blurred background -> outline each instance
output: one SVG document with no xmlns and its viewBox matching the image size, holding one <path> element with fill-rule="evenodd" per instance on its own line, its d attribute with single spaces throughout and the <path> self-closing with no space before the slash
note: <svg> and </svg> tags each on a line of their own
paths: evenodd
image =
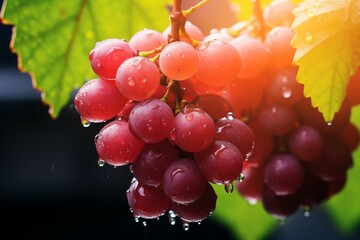
<svg viewBox="0 0 360 240">
<path fill-rule="evenodd" d="M 0 155 L 0 199 L 1 217 L 4 223 L 0 225 L 1 235 L 8 235 L 12 239 L 148 239 L 213 239 L 232 240 L 236 239 L 225 226 L 212 217 L 204 221 L 201 225 L 191 223 L 189 231 L 184 231 L 179 220 L 174 226 L 170 225 L 166 215 L 157 220 L 148 220 L 145 227 L 142 222 L 135 222 L 129 209 L 125 194 L 132 177 L 127 166 L 115 168 L 107 165 L 99 167 L 97 163 L 97 156 L 93 139 L 103 125 L 93 124 L 86 128 L 81 125 L 79 117 L 71 101 L 63 110 L 58 119 L 51 119 L 48 113 L 48 107 L 41 102 L 40 92 L 34 89 L 29 75 L 18 70 L 16 55 L 10 52 L 11 26 L 0 24 L 0 120 L 1 132 Z M 348 239 L 360 239 L 360 230 L 349 236 L 342 236 L 336 229 L 326 213 L 320 208 L 316 208 L 309 217 L 305 218 L 301 212 L 290 218 L 285 225 L 279 225 L 263 239 Z"/>
</svg>

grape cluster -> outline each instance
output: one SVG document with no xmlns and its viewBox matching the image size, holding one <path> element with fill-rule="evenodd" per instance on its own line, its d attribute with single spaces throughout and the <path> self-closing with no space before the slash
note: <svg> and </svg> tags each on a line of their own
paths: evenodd
<svg viewBox="0 0 360 240">
<path fill-rule="evenodd" d="M 222 96 L 205 91 L 209 88 L 221 89 L 239 74 L 241 66 L 241 56 L 233 44 L 218 40 L 206 40 L 200 29 L 186 20 L 183 25 L 179 23 L 179 31 L 174 33 L 170 24 L 162 33 L 151 29 L 140 30 L 128 41 L 112 38 L 96 43 L 89 55 L 90 64 L 97 78 L 87 81 L 76 93 L 74 104 L 85 126 L 91 123 L 105 123 L 94 139 L 100 166 L 107 164 L 115 167 L 128 165 L 133 175 L 131 182 L 126 194 L 130 208 L 136 220 L 158 218 L 168 212 L 172 225 L 178 216 L 187 230 L 190 222 L 200 222 L 208 217 L 215 210 L 217 197 L 212 184 L 222 185 L 230 193 L 235 189 L 233 182 L 241 178 L 244 160 L 254 146 L 254 136 L 249 126 L 241 119 L 232 114 L 232 107 Z M 174 34 L 179 35 L 179 39 L 174 39 Z"/>
<path fill-rule="evenodd" d="M 342 107 L 331 123 L 324 122 L 321 114 L 303 94 L 303 86 L 296 81 L 297 67 L 291 64 L 295 51 L 290 44 L 293 34 L 290 25 L 294 17 L 291 12 L 296 5 L 288 0 L 273 1 L 262 13 L 261 20 L 240 22 L 226 29 L 214 29 L 206 35 L 195 25 L 188 21 L 175 20 L 162 32 L 150 29 L 143 29 L 133 35 L 129 41 L 112 38 L 96 43 L 89 55 L 90 64 L 97 78 L 87 81 L 77 92 L 74 103 L 84 126 L 94 123 L 106 123 L 95 137 L 95 145 L 99 158 L 98 165 L 129 166 L 134 176 L 126 193 L 130 208 L 136 220 L 157 218 L 168 212 L 171 224 L 175 224 L 175 218 L 179 216 L 186 230 L 191 222 L 200 222 L 210 216 L 216 207 L 217 196 L 212 184 L 223 185 L 230 194 L 234 189 L 250 203 L 262 202 L 265 210 L 276 218 L 284 219 L 292 214 L 301 206 L 310 209 L 340 191 L 345 186 L 347 171 L 353 165 L 351 153 L 359 143 L 359 132 L 349 120 L 351 107 L 360 102 L 358 95 L 350 87 Z"/>
</svg>

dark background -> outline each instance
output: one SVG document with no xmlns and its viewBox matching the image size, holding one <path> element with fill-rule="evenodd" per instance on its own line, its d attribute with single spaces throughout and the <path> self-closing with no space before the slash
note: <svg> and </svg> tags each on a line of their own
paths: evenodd
<svg viewBox="0 0 360 240">
<path fill-rule="evenodd" d="M 9 50 L 12 27 L 0 24 L 0 123 L 1 131 L 0 154 L 0 216 L 3 223 L 0 226 L 1 239 L 149 239 L 211 239 L 236 240 L 228 229 L 210 217 L 201 224 L 190 224 L 189 231 L 184 231 L 178 219 L 174 227 L 170 225 L 166 215 L 157 220 L 146 220 L 147 226 L 143 226 L 142 222 L 136 223 L 133 218 L 128 206 L 125 194 L 132 177 L 127 166 L 115 168 L 106 165 L 101 168 L 97 165 L 97 156 L 93 139 L 103 125 L 94 124 L 85 129 L 81 124 L 79 116 L 73 106 L 71 101 L 56 120 L 50 118 L 48 107 L 41 102 L 40 93 L 34 89 L 29 74 L 18 72 L 16 55 Z M 299 213 L 289 219 L 286 224 L 275 229 L 264 239 L 360 239 L 360 230 L 352 236 L 341 236 L 335 229 L 325 212 L 317 207 L 307 219 Z"/>
</svg>

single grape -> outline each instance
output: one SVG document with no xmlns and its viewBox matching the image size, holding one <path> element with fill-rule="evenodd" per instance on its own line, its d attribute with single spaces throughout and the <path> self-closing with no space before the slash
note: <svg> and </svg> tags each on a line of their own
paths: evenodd
<svg viewBox="0 0 360 240">
<path fill-rule="evenodd" d="M 307 161 L 311 161 L 317 159 L 321 155 L 323 148 L 324 143 L 323 142 L 323 138 L 319 131 L 315 128 L 307 125 L 302 125 L 292 133 L 290 135 L 288 139 L 288 145 L 291 152 L 296 157 L 300 160 Z"/>
<path fill-rule="evenodd" d="M 273 27 L 280 26 L 285 26 L 290 27 L 294 19 L 293 9 L 298 5 L 291 1 L 287 0 L 274 0 L 268 5 L 264 8 L 263 15 L 264 20 L 266 24 L 273 28 Z"/>
<path fill-rule="evenodd" d="M 291 105 L 295 104 L 299 102 L 303 99 L 303 85 L 298 82 L 296 78 L 298 70 L 298 68 L 294 67 L 286 67 L 277 70 L 271 77 L 267 88 L 267 92 L 268 96 L 272 98 L 276 101 L 281 104 L 287 105 Z"/>
<path fill-rule="evenodd" d="M 97 123 L 106 121 L 116 116 L 122 109 L 128 101 L 119 91 L 116 86 L 114 81 L 104 80 L 100 78 L 96 78 L 86 82 L 77 92 L 74 101 L 75 108 L 83 119 L 89 122 L 93 122 Z"/>
<path fill-rule="evenodd" d="M 303 182 L 304 178 L 304 170 L 301 162 L 292 155 L 287 153 L 276 153 L 269 159 L 265 166 L 264 173 L 264 180 L 267 186 L 278 195 L 287 195 L 295 193 L 301 186 Z"/>
<path fill-rule="evenodd" d="M 241 181 L 237 181 L 236 184 L 236 188 L 239 194 L 243 197 L 251 204 L 256 204 L 257 202 L 261 202 L 264 185 L 264 170 L 262 166 L 258 167 L 253 167 L 249 166 L 245 167 L 244 167 L 242 172 L 245 178 Z"/>
<path fill-rule="evenodd" d="M 202 31 L 198 26 L 194 24 L 190 21 L 186 21 L 185 24 L 185 29 L 187 34 L 193 39 L 197 41 L 201 41 L 204 39 L 204 35 Z M 169 38 L 169 36 L 171 33 L 171 25 L 169 25 L 162 33 L 165 38 Z M 187 37 L 183 36 L 180 33 L 180 40 L 184 42 L 190 43 L 190 41 Z"/>
<path fill-rule="evenodd" d="M 140 102 L 134 107 L 130 113 L 129 118 L 129 127 L 131 131 L 135 136 L 148 143 L 156 143 L 161 141 L 167 138 L 172 130 L 173 126 L 174 115 L 172 109 L 164 102 L 159 99 L 152 98 L 144 101 Z"/>
<path fill-rule="evenodd" d="M 208 181 L 217 184 L 231 184 L 234 180 L 238 179 L 242 171 L 243 163 L 243 158 L 240 152 L 237 147 L 228 141 L 222 140 L 215 140 L 209 147 L 204 150 L 200 152 L 197 152 L 193 155 L 203 174 Z"/>
<path fill-rule="evenodd" d="M 159 66 L 162 72 L 169 78 L 175 80 L 185 80 L 193 76 L 197 70 L 199 63 L 199 58 L 196 50 L 189 44 L 185 42 L 180 41 L 176 41 L 168 44 L 161 52 L 159 58 Z"/>
<path fill-rule="evenodd" d="M 277 68 L 287 67 L 288 66 L 292 66 L 292 63 L 295 52 L 295 48 L 291 47 L 291 41 L 294 36 L 294 33 L 290 27 L 286 26 L 278 26 L 273 28 L 268 32 L 266 36 L 265 43 L 269 56 L 269 60 L 272 65 Z"/>
<path fill-rule="evenodd" d="M 265 185 L 264 188 L 262 198 L 262 203 L 265 211 L 271 215 L 275 218 L 281 220 L 283 220 L 287 218 L 296 213 L 297 210 L 299 209 L 301 197 L 299 193 L 297 192 L 293 194 L 282 196 L 280 196 L 276 195 L 274 191 L 273 191 Z"/>
<path fill-rule="evenodd" d="M 171 203 L 170 208 L 178 216 L 183 220 L 189 222 L 200 222 L 204 220 L 211 215 L 214 211 L 216 207 L 217 196 L 211 184 L 207 182 L 205 191 L 200 198 L 190 203 L 186 204 L 182 204 L 174 202 Z"/>
<path fill-rule="evenodd" d="M 151 51 L 159 47 L 166 42 L 166 38 L 159 32 L 153 29 L 151 29 L 145 28 L 137 32 L 130 38 L 129 43 L 133 48 L 139 52 L 146 52 Z M 148 57 L 154 57 L 156 53 L 153 54 Z"/>
<path fill-rule="evenodd" d="M 106 79 L 115 79 L 117 71 L 120 65 L 127 59 L 132 57 L 136 55 L 136 52 L 125 40 L 113 38 L 109 38 L 96 43 L 96 44 L 90 53 L 89 58 L 93 71 L 100 77 Z"/>
<path fill-rule="evenodd" d="M 138 156 L 136 160 L 132 163 L 131 168 L 134 175 L 138 181 L 144 184 L 152 186 L 157 187 L 161 185 L 163 181 L 163 176 L 165 171 L 170 164 L 179 158 L 179 152 L 176 147 L 167 140 L 158 143 L 150 144 L 146 144 Z"/>
<path fill-rule="evenodd" d="M 268 62 L 268 55 L 265 46 L 262 41 L 256 38 L 251 37 L 249 36 L 241 35 L 233 40 L 229 43 L 234 46 L 238 52 L 241 57 L 242 62 L 240 70 L 237 76 L 240 78 L 253 78 L 258 76 L 262 74 L 266 70 Z"/>
<path fill-rule="evenodd" d="M 160 83 L 160 72 L 156 64 L 147 58 L 137 56 L 128 59 L 123 62 L 118 69 L 116 76 L 116 83 L 121 93 L 129 99 L 137 101 L 142 101 L 151 97 L 156 91 Z"/>
<path fill-rule="evenodd" d="M 301 204 L 307 207 L 311 208 L 324 202 L 328 197 L 327 195 L 329 186 L 328 182 L 322 180 L 315 175 L 310 169 L 306 168 L 305 169 L 305 175 L 303 183 L 300 190 L 301 198 Z"/>
<path fill-rule="evenodd" d="M 356 150 L 360 143 L 360 134 L 359 130 L 355 124 L 351 122 L 349 122 L 345 128 L 342 134 L 342 138 L 343 140 L 346 144 L 349 150 L 352 152 Z"/>
<path fill-rule="evenodd" d="M 199 80 L 203 82 L 208 85 L 215 86 L 224 86 L 232 80 L 235 79 L 240 70 L 241 64 L 241 58 L 235 47 L 228 43 L 221 41 L 216 40 L 212 41 L 204 41 L 199 43 L 196 48 L 199 56 L 199 65 L 195 74 Z"/>
<path fill-rule="evenodd" d="M 108 123 L 101 129 L 98 135 L 96 135 L 95 140 L 96 149 L 100 159 L 104 160 L 107 163 L 114 166 L 122 166 L 134 162 L 144 146 L 144 142 L 135 137 L 130 131 L 128 126 L 128 122 L 124 119 L 115 120 Z"/>
<path fill-rule="evenodd" d="M 232 114 L 228 114 L 227 117 L 223 117 L 215 120 L 215 125 L 217 128 L 215 139 L 226 140 L 230 142 L 236 146 L 239 150 L 244 158 L 245 158 L 247 154 L 251 151 L 254 145 L 254 136 L 249 126 L 244 122 L 238 119 L 233 117 Z"/>
<path fill-rule="evenodd" d="M 258 119 L 259 123 L 270 133 L 275 136 L 283 136 L 289 133 L 295 126 L 297 122 L 297 118 L 295 110 L 292 107 L 278 104 L 273 104 L 266 106 L 262 107 L 259 112 Z"/>
<path fill-rule="evenodd" d="M 135 178 L 133 178 L 129 188 L 126 192 L 128 203 L 133 214 L 136 219 L 141 217 L 147 219 L 152 219 L 157 218 L 165 214 L 168 210 L 170 206 L 171 200 L 165 195 L 162 187 L 156 187 L 145 185 L 140 182 Z"/>
<path fill-rule="evenodd" d="M 204 111 L 200 108 L 195 107 L 188 105 L 180 112 L 175 116 L 174 121 L 174 128 L 170 135 L 173 135 L 172 140 L 181 148 L 185 151 L 192 152 L 196 152 L 200 151 L 204 149 L 210 145 L 214 139 L 216 131 L 215 125 L 213 119 Z"/>
<path fill-rule="evenodd" d="M 180 158 L 170 164 L 170 165 L 165 171 L 163 178 L 163 182 L 164 190 L 165 194 L 175 202 L 183 204 L 187 204 L 195 201 L 201 197 L 205 191 L 206 187 L 206 181 L 199 168 L 196 163 L 192 159 L 186 158 Z"/>
</svg>

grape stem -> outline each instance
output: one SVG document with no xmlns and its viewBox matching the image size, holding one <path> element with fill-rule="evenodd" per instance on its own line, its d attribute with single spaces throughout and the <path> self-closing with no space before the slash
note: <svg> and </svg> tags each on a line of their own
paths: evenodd
<svg viewBox="0 0 360 240">
<path fill-rule="evenodd" d="M 254 16 L 256 21 L 259 26 L 258 25 L 258 30 L 257 35 L 260 36 L 263 41 L 264 41 L 266 32 L 266 27 L 265 22 L 263 16 L 262 8 L 261 5 L 261 1 L 259 0 L 252 0 L 253 6 L 253 10 Z"/>
</svg>

